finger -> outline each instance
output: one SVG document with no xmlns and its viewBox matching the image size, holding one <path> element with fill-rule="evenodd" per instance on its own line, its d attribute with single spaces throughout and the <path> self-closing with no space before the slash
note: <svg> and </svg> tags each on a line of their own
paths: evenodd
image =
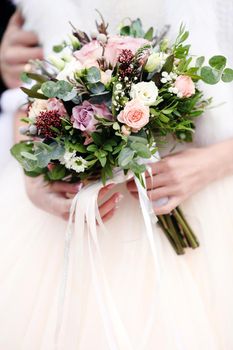
<svg viewBox="0 0 233 350">
<path fill-rule="evenodd" d="M 171 213 L 171 211 L 175 209 L 180 203 L 179 199 L 176 197 L 171 197 L 166 205 L 158 207 L 154 206 L 154 210 L 156 215 L 163 215 Z"/>
<path fill-rule="evenodd" d="M 134 180 L 130 180 L 130 181 L 126 183 L 126 186 L 129 192 L 137 192 L 137 188 L 136 184 Z"/>
<path fill-rule="evenodd" d="M 173 193 L 172 189 L 168 187 L 161 187 L 156 189 L 147 191 L 149 199 L 153 201 L 157 201 L 156 200 L 171 196 Z"/>
<path fill-rule="evenodd" d="M 13 45 L 26 46 L 38 46 L 38 38 L 36 34 L 32 32 L 22 30 L 18 30 L 11 34 L 9 41 L 9 43 Z"/>
<path fill-rule="evenodd" d="M 169 177 L 166 173 L 162 173 L 162 174 L 155 175 L 151 177 L 147 177 L 146 180 L 146 185 L 148 190 L 152 190 L 156 188 L 158 188 L 164 186 L 169 183 Z"/>
<path fill-rule="evenodd" d="M 154 175 L 156 174 L 160 174 L 166 172 L 167 169 L 165 161 L 163 159 L 159 161 L 152 164 L 152 163 L 148 165 L 150 166 L 152 170 L 152 174 Z M 150 177 L 150 175 L 147 171 L 146 173 L 146 177 Z"/>
<path fill-rule="evenodd" d="M 115 187 L 115 184 L 110 184 L 102 188 L 99 192 L 99 194 L 98 199 L 100 200 L 104 198 L 110 191 L 112 189 Z"/>
<path fill-rule="evenodd" d="M 12 47 L 8 49 L 4 56 L 4 58 L 5 62 L 10 65 L 20 64 L 26 64 L 29 60 L 42 59 L 43 59 L 43 49 L 39 47 L 36 47 L 28 48 L 17 46 L 19 47 Z"/>
<path fill-rule="evenodd" d="M 105 202 L 99 207 L 100 216 L 103 217 L 108 214 L 111 210 L 115 208 L 123 198 L 123 195 L 120 193 L 116 193 L 113 195 Z"/>
<path fill-rule="evenodd" d="M 115 212 L 115 209 L 110 210 L 103 218 L 102 216 L 102 221 L 105 222 L 111 219 L 113 216 Z"/>
<path fill-rule="evenodd" d="M 60 195 L 58 194 L 55 195 L 53 194 L 50 199 L 50 205 L 52 213 L 63 218 L 66 215 L 64 214 L 68 214 L 68 218 L 69 216 L 70 208 L 72 203 L 72 199 L 66 199 Z"/>
<path fill-rule="evenodd" d="M 63 193 L 67 193 L 74 194 L 78 193 L 81 189 L 83 185 L 82 183 L 74 183 L 76 184 L 67 183 L 63 181 L 55 181 L 55 182 L 50 184 L 50 192 Z"/>
<path fill-rule="evenodd" d="M 14 14 L 11 17 L 9 23 L 10 26 L 14 26 L 18 28 L 22 27 L 23 23 L 24 23 L 24 19 L 20 11 L 18 10 L 16 10 Z"/>
</svg>

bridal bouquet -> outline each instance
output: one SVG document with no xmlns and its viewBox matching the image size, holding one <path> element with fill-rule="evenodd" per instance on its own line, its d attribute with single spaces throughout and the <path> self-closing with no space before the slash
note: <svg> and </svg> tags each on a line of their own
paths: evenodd
<svg viewBox="0 0 233 350">
<path fill-rule="evenodd" d="M 112 178 L 117 170 L 132 174 L 145 186 L 143 175 L 148 168 L 147 164 L 159 160 L 158 149 L 161 139 L 170 134 L 178 142 L 191 142 L 195 127 L 196 118 L 202 116 L 211 99 L 205 99 L 198 83 L 202 81 L 208 84 L 215 84 L 220 81 L 229 82 L 233 80 L 233 70 L 226 68 L 226 58 L 222 56 L 213 56 L 205 66 L 205 57 L 194 57 L 189 54 L 190 45 L 184 44 L 189 35 L 182 24 L 175 42 L 171 46 L 166 38 L 167 28 L 159 34 L 155 34 L 153 28 L 145 32 L 139 19 L 122 25 L 118 35 L 108 35 L 108 27 L 101 15 L 101 22 L 97 23 L 97 31 L 89 35 L 73 27 L 73 34 L 60 45 L 54 47 L 55 54 L 46 61 L 31 62 L 32 71 L 23 73 L 23 81 L 31 83 L 30 88 L 21 88 L 29 97 L 27 117 L 22 119 L 27 125 L 21 128 L 21 133 L 27 136 L 26 140 L 13 146 L 11 152 L 24 168 L 25 173 L 29 176 L 43 175 L 47 181 L 63 180 L 72 182 L 89 180 L 101 178 L 103 183 Z M 198 242 L 179 208 L 171 214 L 159 217 L 159 223 L 178 254 L 184 253 L 184 247 L 198 247 Z"/>
</svg>

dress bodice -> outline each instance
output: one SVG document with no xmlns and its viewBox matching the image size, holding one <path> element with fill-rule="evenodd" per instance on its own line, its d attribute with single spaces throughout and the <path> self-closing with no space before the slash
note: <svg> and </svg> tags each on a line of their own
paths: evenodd
<svg viewBox="0 0 233 350">
<path fill-rule="evenodd" d="M 50 52 L 52 45 L 60 42 L 70 31 L 70 26 L 69 21 L 79 28 L 89 32 L 95 29 L 94 21 L 98 16 L 94 9 L 98 9 L 104 16 L 109 25 L 109 32 L 115 32 L 121 20 L 128 17 L 133 18 L 140 17 L 145 25 L 146 28 L 150 26 L 161 28 L 164 24 L 171 24 L 170 38 L 174 38 L 178 30 L 180 23 L 184 22 L 191 33 L 190 40 L 195 54 L 203 54 L 209 57 L 214 54 L 218 54 L 222 53 L 228 56 L 233 66 L 233 50 L 229 43 L 233 35 L 233 26 L 232 22 L 233 8 L 232 0 L 195 0 L 143 0 L 65 0 L 58 0 L 55 2 L 51 0 L 42 0 L 39 2 L 36 0 L 18 0 L 23 10 L 26 20 L 26 26 L 38 33 L 41 42 L 45 48 L 46 53 Z M 214 104 L 219 107 L 209 110 L 204 118 L 200 118 L 197 122 L 197 129 L 195 137 L 195 142 L 200 145 L 214 143 L 233 136 L 233 91 L 232 84 L 222 84 L 212 87 L 205 87 L 207 96 L 214 96 Z"/>
</svg>

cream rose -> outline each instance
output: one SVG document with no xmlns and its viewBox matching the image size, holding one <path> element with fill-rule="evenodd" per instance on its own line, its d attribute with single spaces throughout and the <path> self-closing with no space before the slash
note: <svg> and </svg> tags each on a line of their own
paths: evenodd
<svg viewBox="0 0 233 350">
<path fill-rule="evenodd" d="M 126 125 L 131 128 L 133 132 L 137 132 L 145 126 L 149 121 L 149 107 L 144 105 L 139 99 L 134 99 L 128 102 L 127 102 L 123 111 L 121 111 L 117 118 L 119 122 L 120 122 Z"/>
<path fill-rule="evenodd" d="M 195 85 L 191 78 L 188 76 L 182 75 L 178 76 L 178 77 L 175 82 L 175 88 L 177 89 L 178 93 L 177 92 L 178 97 L 187 97 L 185 98 L 191 97 L 194 93 L 195 95 Z"/>
<path fill-rule="evenodd" d="M 133 85 L 130 92 L 130 97 L 133 99 L 137 99 L 141 101 L 145 106 L 150 106 L 154 104 L 158 96 L 158 89 L 154 82 L 152 81 L 150 82 L 141 82 Z"/>
</svg>

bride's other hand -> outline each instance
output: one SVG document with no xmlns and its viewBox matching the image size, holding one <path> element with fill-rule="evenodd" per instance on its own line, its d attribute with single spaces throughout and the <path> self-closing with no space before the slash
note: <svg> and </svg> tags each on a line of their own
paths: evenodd
<svg viewBox="0 0 233 350">
<path fill-rule="evenodd" d="M 146 180 L 148 191 L 148 196 L 153 202 L 163 198 L 168 198 L 168 202 L 164 205 L 160 207 L 154 206 L 156 215 L 161 215 L 169 213 L 181 203 L 192 195 L 206 186 L 210 183 L 233 173 L 233 139 L 225 142 L 204 148 L 194 148 L 166 157 L 160 161 L 151 165 L 152 167 L 153 178 L 151 179 L 149 174 L 146 175 Z M 134 197 L 138 196 L 136 185 L 132 179 L 127 185 L 128 189 Z"/>
<path fill-rule="evenodd" d="M 64 219 L 64 220 L 68 220 L 70 207 L 72 202 L 72 198 L 75 194 L 79 192 L 82 187 L 82 183 L 71 184 L 60 181 L 55 182 L 51 183 L 46 183 L 42 176 L 34 178 L 25 177 L 26 189 L 28 196 L 34 205 L 43 210 L 49 213 L 60 217 Z M 99 200 L 103 201 L 99 208 L 100 214 L 103 221 L 110 219 L 113 215 L 117 207 L 117 205 L 122 198 L 122 195 L 119 193 L 115 193 L 111 195 L 108 199 L 104 201 L 104 197 L 108 195 L 110 190 L 115 186 L 111 184 L 102 188 L 99 193 Z"/>
<path fill-rule="evenodd" d="M 37 34 L 27 31 L 23 30 L 23 25 L 24 21 L 18 9 L 11 18 L 9 22 L 8 26 L 4 34 L 0 47 L 0 71 L 1 77 L 8 88 L 15 88 L 21 86 L 20 76 L 29 60 L 43 59 L 43 51 L 41 47 L 39 47 Z"/>
</svg>

